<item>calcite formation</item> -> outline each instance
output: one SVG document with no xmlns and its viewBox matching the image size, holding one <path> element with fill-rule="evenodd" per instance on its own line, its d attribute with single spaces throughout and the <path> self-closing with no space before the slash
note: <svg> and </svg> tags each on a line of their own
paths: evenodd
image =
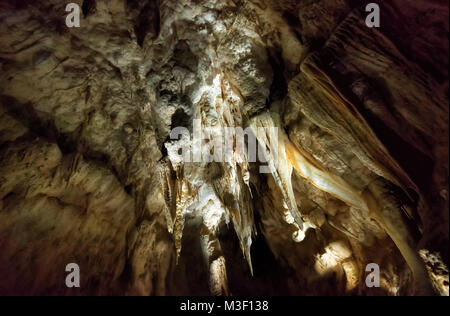
<svg viewBox="0 0 450 316">
<path fill-rule="evenodd" d="M 0 295 L 449 295 L 448 120 L 448 2 L 443 0 L 403 0 L 379 1 L 381 27 L 367 27 L 366 0 L 72 0 L 81 10 L 79 27 L 66 26 L 67 1 L 0 1 Z M 217 160 L 217 146 L 207 137 L 194 137 L 197 130 L 214 134 L 229 129 L 226 139 L 236 150 L 221 153 L 225 159 Z M 266 161 L 255 161 L 246 150 L 238 150 L 239 134 L 245 130 L 247 137 L 242 147 L 251 147 L 252 135 Z M 80 267 L 80 288 L 67 288 L 65 267 L 72 262 Z M 180 148 L 207 148 L 212 159 L 180 159 Z M 368 287 L 366 279 L 371 263 L 380 267 L 379 287 Z M 171 137 L 178 127 L 187 134 Z M 277 134 L 265 132 L 272 127 Z"/>
</svg>

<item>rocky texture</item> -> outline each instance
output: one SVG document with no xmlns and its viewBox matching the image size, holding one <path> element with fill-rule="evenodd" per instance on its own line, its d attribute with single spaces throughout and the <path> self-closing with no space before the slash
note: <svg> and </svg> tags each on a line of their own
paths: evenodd
<svg viewBox="0 0 450 316">
<path fill-rule="evenodd" d="M 374 30 L 365 26 L 365 2 L 341 0 L 217 0 L 75 1 L 82 9 L 81 28 L 65 27 L 65 3 L 58 1 L 0 1 L 0 294 L 133 295 L 392 295 L 448 294 L 448 4 L 444 1 L 382 1 L 382 27 Z M 224 163 L 186 163 L 177 159 L 178 147 L 191 144 L 193 139 L 170 140 L 171 129 L 184 126 L 193 132 L 196 124 L 216 132 L 228 127 L 252 128 L 262 147 L 277 146 L 279 156 L 266 175 L 242 152 L 229 155 Z M 73 261 L 81 267 L 81 288 L 68 290 L 65 285 L 65 266 Z M 370 289 L 365 286 L 365 266 L 371 262 L 381 265 L 381 289 Z M 258 127 L 278 128 L 278 137 L 258 132 Z"/>
</svg>

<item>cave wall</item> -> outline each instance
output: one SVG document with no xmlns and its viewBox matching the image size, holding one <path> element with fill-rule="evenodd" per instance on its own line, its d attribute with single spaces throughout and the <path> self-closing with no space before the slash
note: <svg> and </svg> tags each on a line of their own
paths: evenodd
<svg viewBox="0 0 450 316">
<path fill-rule="evenodd" d="M 10 1 L 0 0 L 0 294 L 87 295 L 389 295 L 448 294 L 448 3 L 444 1 L 381 0 L 382 28 L 366 27 L 365 1 L 329 0 L 150 0 L 142 1 L 108 0 L 75 1 L 82 9 L 81 28 L 67 28 L 64 1 Z M 242 153 L 232 154 L 226 163 L 185 163 L 176 159 L 179 144 L 192 144 L 192 139 L 170 140 L 171 130 L 179 126 L 194 131 L 196 122 L 212 131 L 230 127 L 253 128 L 261 146 L 277 144 L 281 156 L 266 175 L 259 172 L 259 166 Z M 81 266 L 81 288 L 72 290 L 65 286 L 66 264 L 74 262 Z M 365 286 L 366 264 L 379 263 L 381 270 L 381 289 L 370 289 Z M 280 130 L 277 139 L 258 133 L 258 127 L 273 127 Z"/>
</svg>

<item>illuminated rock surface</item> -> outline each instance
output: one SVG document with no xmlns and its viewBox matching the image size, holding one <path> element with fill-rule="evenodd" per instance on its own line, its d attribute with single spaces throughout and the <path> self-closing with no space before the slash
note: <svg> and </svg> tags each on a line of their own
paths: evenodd
<svg viewBox="0 0 450 316">
<path fill-rule="evenodd" d="M 366 27 L 365 1 L 352 0 L 101 0 L 77 1 L 83 12 L 80 29 L 65 26 L 65 2 L 55 1 L 0 1 L 0 294 L 136 295 L 448 295 L 449 228 L 448 183 L 448 1 L 401 0 L 381 2 L 382 28 Z M 226 162 L 187 163 L 177 159 L 179 145 L 193 145 L 193 138 L 170 140 L 171 130 L 183 126 L 193 133 L 195 122 L 216 132 L 228 127 L 252 128 L 262 147 L 277 146 L 278 156 L 266 174 L 241 151 L 228 156 Z M 81 267 L 81 288 L 72 290 L 65 286 L 66 265 L 73 262 Z M 381 268 L 381 288 L 366 287 L 366 265 L 376 262 Z M 277 138 L 258 132 L 258 127 L 279 128 Z"/>
</svg>

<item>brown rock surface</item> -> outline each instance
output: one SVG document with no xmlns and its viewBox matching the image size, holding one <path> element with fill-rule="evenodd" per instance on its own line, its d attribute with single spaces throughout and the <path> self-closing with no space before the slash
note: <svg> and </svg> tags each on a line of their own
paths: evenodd
<svg viewBox="0 0 450 316">
<path fill-rule="evenodd" d="M 448 1 L 403 0 L 381 1 L 381 28 L 367 28 L 364 0 L 142 0 L 73 0 L 82 8 L 81 28 L 67 28 L 64 1 L 0 1 L 0 295 L 387 295 L 448 295 L 449 234 L 448 173 Z M 262 148 L 276 145 L 280 156 L 266 175 L 244 153 L 234 152 L 223 162 L 186 162 L 176 160 L 179 145 L 192 145 L 193 139 L 171 140 L 170 133 L 176 127 L 186 127 L 192 134 L 198 121 L 203 129 L 222 130 L 228 127 L 252 128 Z M 65 266 L 77 262 L 81 271 L 81 288 L 67 289 Z M 381 288 L 366 287 L 367 264 L 376 262 L 381 268 Z M 278 137 L 259 132 L 257 127 L 278 128 Z"/>
</svg>

